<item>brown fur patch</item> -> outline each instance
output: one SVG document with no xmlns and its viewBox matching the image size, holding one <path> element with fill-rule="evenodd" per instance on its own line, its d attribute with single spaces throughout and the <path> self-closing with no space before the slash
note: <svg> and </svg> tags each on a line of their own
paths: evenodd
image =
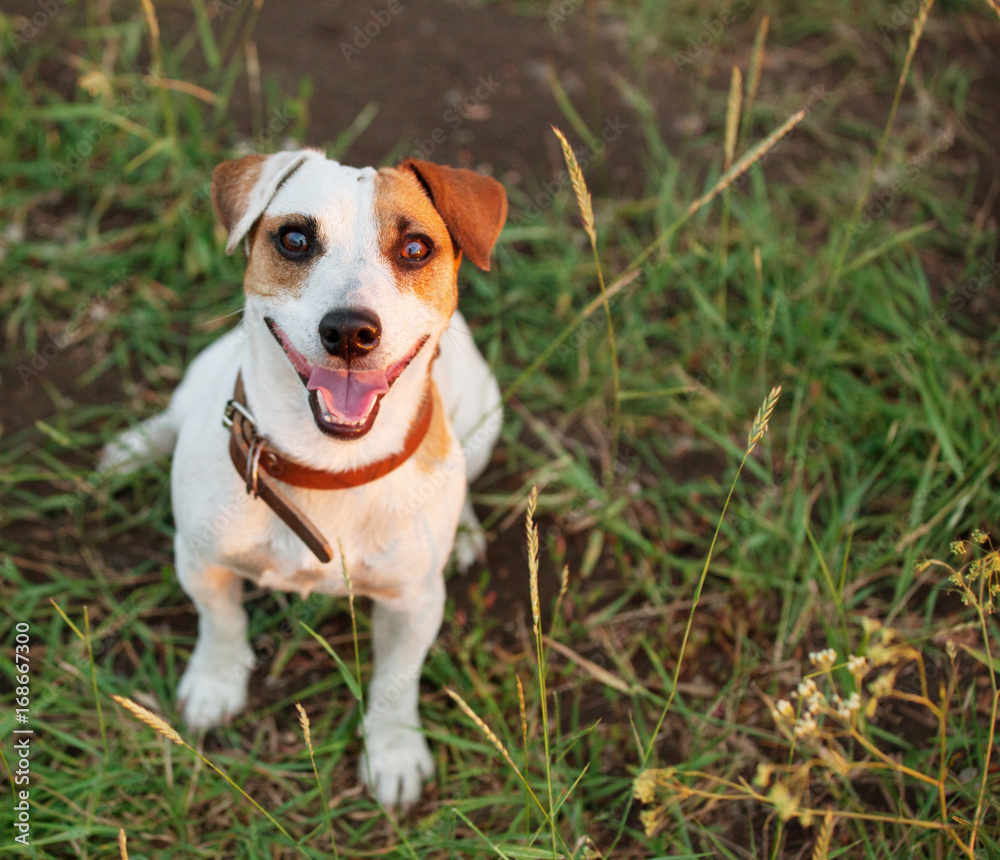
<svg viewBox="0 0 1000 860">
<path fill-rule="evenodd" d="M 448 455 L 451 442 L 447 424 L 446 415 L 443 404 L 435 384 L 431 382 L 431 394 L 433 409 L 431 420 L 426 436 L 414 455 L 414 462 L 421 471 L 429 473 L 438 468 Z"/>
<path fill-rule="evenodd" d="M 420 181 L 446 225 L 455 245 L 477 266 L 484 270 L 490 270 L 490 253 L 499 236 L 506 218 L 507 208 L 506 194 L 502 185 L 494 179 L 480 175 L 468 169 L 452 168 L 425 161 L 409 159 L 399 164 L 399 169 L 413 172 Z"/>
<path fill-rule="evenodd" d="M 273 238 L 277 230 L 293 217 L 285 215 L 270 216 L 266 215 L 260 218 L 251 231 L 251 249 L 245 276 L 244 285 L 246 293 L 261 296 L 298 296 L 304 287 L 315 257 L 299 260 L 290 260 L 283 256 L 275 246 Z"/>
<path fill-rule="evenodd" d="M 244 214 L 251 193 L 256 185 L 268 156 L 255 154 L 221 163 L 213 170 L 211 184 L 211 199 L 217 216 L 228 233 Z"/>
<path fill-rule="evenodd" d="M 457 306 L 457 263 L 461 260 L 454 247 L 447 227 L 413 173 L 392 168 L 382 168 L 375 179 L 374 206 L 380 252 L 393 271 L 399 289 L 414 293 L 448 320 Z M 434 248 L 431 256 L 423 266 L 414 266 L 399 259 L 399 254 L 407 237 L 415 234 L 425 235 L 432 241 Z"/>
</svg>

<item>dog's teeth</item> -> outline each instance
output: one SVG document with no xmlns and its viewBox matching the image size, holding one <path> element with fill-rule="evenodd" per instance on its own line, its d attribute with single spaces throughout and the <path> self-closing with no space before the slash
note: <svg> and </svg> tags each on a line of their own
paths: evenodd
<svg viewBox="0 0 1000 860">
<path fill-rule="evenodd" d="M 319 403 L 323 419 L 328 424 L 335 427 L 362 427 L 367 421 L 368 417 L 367 415 L 355 422 L 345 422 L 338 420 L 336 416 L 327 409 L 321 397 Z"/>
</svg>

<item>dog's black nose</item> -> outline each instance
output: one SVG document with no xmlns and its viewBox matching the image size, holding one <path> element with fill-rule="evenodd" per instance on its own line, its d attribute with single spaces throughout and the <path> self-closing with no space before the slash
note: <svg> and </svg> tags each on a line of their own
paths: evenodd
<svg viewBox="0 0 1000 860">
<path fill-rule="evenodd" d="M 379 344 L 381 333 L 381 325 L 377 316 L 368 312 L 357 310 L 339 310 L 326 313 L 319 325 L 319 334 L 324 348 L 333 356 L 341 358 L 349 363 L 355 359 L 364 355 L 373 349 Z"/>
</svg>

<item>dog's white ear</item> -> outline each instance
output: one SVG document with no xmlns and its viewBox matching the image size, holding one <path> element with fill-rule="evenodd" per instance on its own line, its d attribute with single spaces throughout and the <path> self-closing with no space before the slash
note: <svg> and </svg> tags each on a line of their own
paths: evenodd
<svg viewBox="0 0 1000 860">
<path fill-rule="evenodd" d="M 260 155 L 250 155 L 220 163 L 213 171 L 211 185 L 211 199 L 217 216 L 228 233 L 226 252 L 230 255 L 266 208 L 280 186 L 307 158 L 321 155 L 313 150 L 279 152 L 270 156 Z"/>
<path fill-rule="evenodd" d="M 502 229 L 507 214 L 507 199 L 503 186 L 495 180 L 466 169 L 447 167 L 420 160 L 408 159 L 399 164 L 399 168 L 412 170 L 427 192 L 446 225 L 455 243 L 475 265 L 484 270 L 490 270 L 490 253 Z"/>
</svg>

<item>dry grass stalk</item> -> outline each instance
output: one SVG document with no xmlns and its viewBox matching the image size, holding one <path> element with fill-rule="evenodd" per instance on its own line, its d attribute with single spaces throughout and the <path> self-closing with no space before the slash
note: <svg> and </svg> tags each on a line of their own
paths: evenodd
<svg viewBox="0 0 1000 860">
<path fill-rule="evenodd" d="M 556 126 L 551 127 L 559 140 L 581 216 L 584 228 L 592 243 L 596 243 L 596 235 L 591 197 L 586 185 L 583 175 L 573 151 L 563 133 Z"/>
<path fill-rule="evenodd" d="M 560 587 L 554 606 L 552 618 L 552 626 L 550 629 L 550 633 L 554 631 L 555 626 L 558 622 L 560 615 L 561 605 L 568 590 L 569 568 L 567 563 L 561 572 Z"/>
<path fill-rule="evenodd" d="M 219 104 L 219 99 L 216 94 L 205 88 L 186 81 L 162 77 L 157 75 L 147 75 L 142 82 L 151 88 L 160 87 L 189 95 L 213 106 Z"/>
<path fill-rule="evenodd" d="M 295 702 L 295 706 L 298 712 L 300 725 L 303 731 L 304 738 L 310 757 L 312 767 L 329 832 L 335 858 L 339 857 L 336 842 L 336 836 L 333 826 L 327 801 L 319 775 L 315 757 L 315 752 L 311 740 L 310 722 L 306 712 L 299 702 Z"/>
<path fill-rule="evenodd" d="M 760 79 L 764 53 L 764 47 L 769 28 L 769 16 L 765 15 L 762 19 L 756 34 L 752 53 L 747 90 L 748 100 L 752 102 L 756 97 Z"/>
<path fill-rule="evenodd" d="M 856 203 L 846 229 L 834 267 L 826 302 L 839 282 L 853 235 L 864 205 L 872 189 L 876 172 L 881 162 L 901 99 L 907 77 L 918 45 L 934 0 L 923 0 L 914 20 L 907 51 L 885 127 L 880 138 L 876 152 L 868 171 L 863 190 Z"/>
<path fill-rule="evenodd" d="M 472 709 L 458 693 L 446 687 L 445 692 L 457 703 L 462 710 L 476 725 L 484 735 L 505 759 L 523 781 L 524 777 L 512 759 L 506 748 L 494 732 Z"/>
<path fill-rule="evenodd" d="M 613 400 L 612 445 L 612 460 L 616 459 L 621 426 L 620 386 L 616 343 L 609 302 L 609 295 L 606 287 L 598 251 L 591 197 L 583 175 L 573 151 L 565 137 L 557 127 L 551 126 L 560 143 L 584 226 L 590 241 L 606 316 L 612 377 Z M 613 475 L 609 472 L 605 477 L 610 482 Z"/>
<path fill-rule="evenodd" d="M 128 854 L 126 842 L 126 835 L 123 828 L 119 827 L 118 834 L 118 844 L 121 860 L 128 860 Z"/>
<path fill-rule="evenodd" d="M 546 636 L 544 640 L 547 646 L 576 664 L 598 682 L 627 695 L 633 692 L 632 687 L 626 682 L 611 672 L 584 657 L 572 649 Z"/>
<path fill-rule="evenodd" d="M 735 152 L 739 122 L 742 97 L 742 76 L 738 66 L 733 66 L 732 70 L 731 83 L 727 103 L 727 108 L 725 126 L 724 151 L 725 156 L 724 169 L 729 170 L 733 163 Z"/>
<path fill-rule="evenodd" d="M 734 180 L 748 170 L 752 165 L 758 161 L 797 125 L 806 115 L 806 109 L 801 109 L 787 119 L 783 124 L 760 143 L 752 149 L 726 172 L 709 191 L 691 203 L 686 211 L 687 218 L 692 215 L 713 199 L 721 192 L 730 186 Z"/>
<path fill-rule="evenodd" d="M 146 725 L 165 737 L 193 753 L 202 762 L 213 770 L 246 799 L 278 829 L 293 845 L 301 853 L 305 853 L 285 827 L 269 812 L 265 809 L 238 784 L 209 759 L 186 743 L 176 731 L 161 718 L 128 698 L 112 694 L 112 699 L 135 716 Z"/>
<path fill-rule="evenodd" d="M 526 747 L 527 745 L 527 731 L 528 729 L 526 715 L 526 708 L 522 683 L 520 679 L 519 675 L 515 675 L 516 679 L 519 704 L 519 709 L 523 738 Z"/>
<path fill-rule="evenodd" d="M 898 85 L 900 89 L 904 86 L 912 61 L 921 38 L 934 0 L 924 0 L 919 9 L 915 18 L 913 28 L 910 35 L 907 54 L 899 78 Z"/>
<path fill-rule="evenodd" d="M 163 719 L 147 709 L 127 698 L 117 695 L 112 695 L 112 699 L 148 726 L 177 745 L 188 746 L 177 732 Z"/>
<path fill-rule="evenodd" d="M 160 31 L 154 6 L 152 0 L 141 0 L 143 13 L 150 31 L 150 37 L 153 48 L 153 53 L 158 56 L 160 53 Z"/>
</svg>

